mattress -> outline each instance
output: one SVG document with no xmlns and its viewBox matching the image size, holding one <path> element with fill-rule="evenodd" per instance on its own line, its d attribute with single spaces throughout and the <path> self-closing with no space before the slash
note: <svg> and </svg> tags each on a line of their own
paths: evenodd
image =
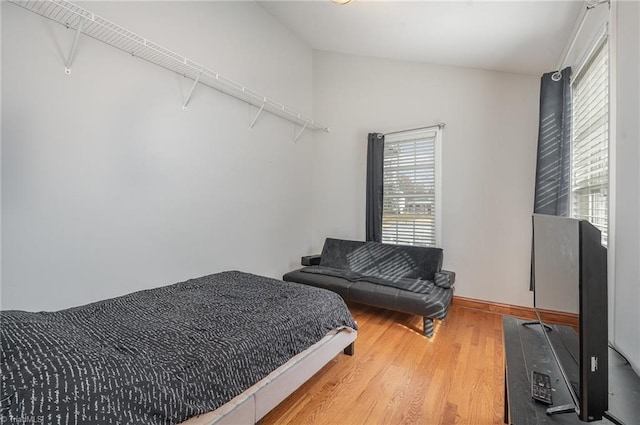
<svg viewBox="0 0 640 425">
<path fill-rule="evenodd" d="M 1 384 L 0 404 L 1 414 L 10 421 L 23 421 L 26 417 L 50 424 L 175 424 L 197 415 L 214 411 L 230 401 L 337 328 L 358 329 L 342 299 L 330 291 L 236 271 L 220 273 L 56 312 L 0 311 L 2 321 Z"/>
</svg>

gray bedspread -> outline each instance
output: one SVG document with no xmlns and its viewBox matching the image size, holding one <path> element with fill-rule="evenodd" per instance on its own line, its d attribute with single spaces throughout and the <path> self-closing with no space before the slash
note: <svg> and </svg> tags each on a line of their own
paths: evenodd
<svg viewBox="0 0 640 425">
<path fill-rule="evenodd" d="M 357 326 L 340 296 L 330 291 L 235 271 L 230 271 L 56 312 L 1 311 L 1 373 L 0 416 L 9 423 L 82 424 L 174 424 L 219 407 L 319 340 L 334 328 Z"/>
</svg>

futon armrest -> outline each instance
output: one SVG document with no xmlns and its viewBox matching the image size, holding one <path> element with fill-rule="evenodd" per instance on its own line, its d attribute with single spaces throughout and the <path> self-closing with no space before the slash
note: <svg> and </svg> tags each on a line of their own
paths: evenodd
<svg viewBox="0 0 640 425">
<path fill-rule="evenodd" d="M 322 255 L 312 255 L 308 256 L 303 256 L 301 259 L 301 265 L 305 266 L 309 266 L 318 265 L 320 264 L 321 256 Z"/>
<path fill-rule="evenodd" d="M 434 278 L 435 284 L 440 287 L 444 288 L 448 288 L 452 287 L 455 281 L 455 272 L 444 270 L 439 271 L 441 272 L 436 272 Z"/>
</svg>

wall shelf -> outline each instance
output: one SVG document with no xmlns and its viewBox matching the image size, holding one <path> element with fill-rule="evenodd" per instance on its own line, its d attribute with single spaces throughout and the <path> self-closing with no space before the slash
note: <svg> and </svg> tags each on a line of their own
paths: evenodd
<svg viewBox="0 0 640 425">
<path fill-rule="evenodd" d="M 63 25 L 70 29 L 76 30 L 76 36 L 65 66 L 65 72 L 69 74 L 75 51 L 75 46 L 81 33 L 140 58 L 191 79 L 195 81 L 183 106 L 185 110 L 194 87 L 200 83 L 259 108 L 251 126 L 252 127 L 262 111 L 271 113 L 302 127 L 294 141 L 298 138 L 304 129 L 330 131 L 327 127 L 274 100 L 178 54 L 74 4 L 64 0 L 10 0 L 11 2 Z"/>
</svg>

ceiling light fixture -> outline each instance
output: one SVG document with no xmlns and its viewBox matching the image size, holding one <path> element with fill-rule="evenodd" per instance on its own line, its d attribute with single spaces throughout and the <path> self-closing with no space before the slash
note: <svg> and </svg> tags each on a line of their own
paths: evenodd
<svg viewBox="0 0 640 425">
<path fill-rule="evenodd" d="M 356 0 L 331 0 L 333 3 L 341 5 L 345 5 L 350 3 Z"/>
</svg>

